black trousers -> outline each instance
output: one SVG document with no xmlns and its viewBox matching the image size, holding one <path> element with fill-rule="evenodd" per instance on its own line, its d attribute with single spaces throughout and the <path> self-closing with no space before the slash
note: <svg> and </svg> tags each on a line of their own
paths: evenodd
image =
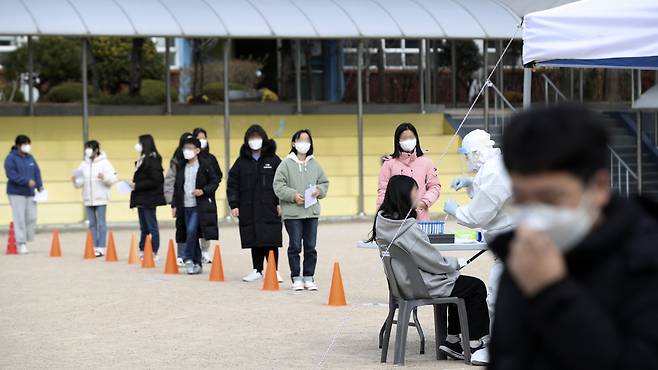
<svg viewBox="0 0 658 370">
<path fill-rule="evenodd" d="M 464 298 L 467 313 L 469 330 L 469 336 L 470 340 L 477 340 L 489 334 L 490 319 L 486 300 L 487 294 L 486 286 L 480 279 L 469 276 L 460 275 L 456 281 L 450 297 Z M 455 335 L 460 333 L 459 318 L 458 311 L 456 305 L 448 305 L 448 334 Z"/>
<path fill-rule="evenodd" d="M 257 248 L 251 248 L 251 252 L 253 268 L 259 272 L 262 272 L 264 268 L 264 261 L 268 261 L 267 260 L 270 250 L 274 252 L 274 257 L 276 266 L 278 271 L 278 265 L 279 253 L 278 248 L 267 248 L 259 247 Z"/>
</svg>

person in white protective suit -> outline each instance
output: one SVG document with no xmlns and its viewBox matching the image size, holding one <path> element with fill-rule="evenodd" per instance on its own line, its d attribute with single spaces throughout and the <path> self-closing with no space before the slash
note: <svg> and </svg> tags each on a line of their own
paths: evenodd
<svg viewBox="0 0 658 370">
<path fill-rule="evenodd" d="M 495 143 L 486 131 L 478 129 L 466 135 L 462 141 L 462 147 L 458 149 L 458 152 L 465 155 L 467 160 L 469 169 L 477 174 L 473 177 L 458 177 L 453 180 L 451 187 L 456 190 L 467 189 L 471 202 L 460 207 L 453 199 L 448 199 L 444 205 L 444 211 L 456 218 L 458 223 L 469 228 L 479 228 L 483 230 L 485 241 L 492 241 L 498 234 L 511 230 L 514 226 L 508 207 L 512 194 L 511 181 L 504 165 L 500 148 L 494 148 Z M 489 276 L 487 300 L 490 316 L 493 320 L 498 284 L 503 268 L 502 262 L 496 259 Z M 472 359 L 475 364 L 488 364 L 488 353 L 479 350 L 476 356 Z"/>
</svg>

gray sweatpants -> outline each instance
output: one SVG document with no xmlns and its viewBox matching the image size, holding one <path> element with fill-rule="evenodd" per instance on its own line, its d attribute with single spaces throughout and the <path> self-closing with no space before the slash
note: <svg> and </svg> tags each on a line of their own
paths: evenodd
<svg viewBox="0 0 658 370">
<path fill-rule="evenodd" d="M 33 197 L 18 195 L 14 195 L 8 194 L 9 203 L 12 209 L 13 220 L 17 244 L 24 244 L 29 241 L 33 241 L 35 233 L 37 217 L 37 207 Z"/>
</svg>

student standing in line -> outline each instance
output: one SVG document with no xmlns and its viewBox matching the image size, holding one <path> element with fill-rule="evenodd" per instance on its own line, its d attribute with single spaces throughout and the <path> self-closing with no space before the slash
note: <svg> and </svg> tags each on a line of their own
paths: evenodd
<svg viewBox="0 0 658 370">
<path fill-rule="evenodd" d="M 204 157 L 208 160 L 215 171 L 218 175 L 219 179 L 218 182 L 218 186 L 222 179 L 223 175 L 217 159 L 214 155 L 210 153 L 206 130 L 202 128 L 195 128 L 193 131 L 193 136 L 200 140 L 201 150 L 200 156 Z M 208 239 L 203 238 L 200 242 L 201 244 L 202 257 L 203 263 L 212 263 L 211 257 L 209 251 L 210 243 Z"/>
<path fill-rule="evenodd" d="M 7 194 L 10 205 L 12 209 L 12 216 L 15 229 L 16 239 L 19 254 L 28 254 L 27 243 L 33 241 L 35 233 L 37 217 L 37 208 L 34 200 L 35 190 L 42 191 L 43 185 L 40 170 L 35 158 L 31 154 L 31 141 L 29 137 L 25 135 L 18 135 L 15 139 L 15 144 L 11 149 L 4 162 L 4 167 L 7 178 Z"/>
<path fill-rule="evenodd" d="M 115 170 L 110 162 L 107 158 L 105 152 L 101 152 L 99 142 L 95 140 L 89 140 L 84 147 L 84 159 L 77 169 L 72 179 L 73 183 L 76 188 L 82 188 L 82 194 L 90 229 L 92 233 L 96 258 L 105 255 L 107 229 L 106 218 L 106 210 L 111 194 L 111 187 L 117 180 L 117 175 Z"/>
<path fill-rule="evenodd" d="M 140 155 L 136 163 L 136 167 L 131 185 L 133 190 L 130 197 L 130 208 L 137 208 L 141 232 L 139 245 L 140 251 L 140 257 L 143 257 L 144 246 L 147 235 L 150 235 L 155 259 L 158 260 L 157 254 L 159 249 L 159 228 L 156 215 L 156 207 L 161 206 L 166 204 L 163 187 L 164 181 L 162 162 L 162 157 L 158 152 L 153 138 L 150 134 L 139 136 L 138 142 L 135 146 L 135 150 Z"/>
<path fill-rule="evenodd" d="M 242 279 L 246 282 L 259 281 L 263 276 L 264 263 L 270 251 L 274 251 L 274 257 L 278 268 L 278 250 L 282 245 L 281 207 L 273 189 L 274 174 L 282 160 L 276 155 L 276 144 L 274 140 L 270 140 L 264 129 L 256 123 L 248 128 L 244 136 L 244 142 L 240 150 L 240 155 L 229 171 L 227 187 L 227 197 L 231 210 L 232 217 L 239 217 L 241 248 L 250 249 L 252 258 L 253 270 Z M 283 282 L 281 275 L 277 272 L 278 282 Z"/>
<path fill-rule="evenodd" d="M 424 155 L 416 128 L 410 123 L 402 123 L 396 128 L 394 136 L 394 149 L 392 154 L 384 158 L 384 162 L 380 171 L 378 188 L 377 207 L 378 209 L 383 201 L 389 179 L 393 176 L 398 175 L 405 175 L 413 178 L 419 186 L 418 192 L 419 192 L 420 201 L 417 206 L 417 221 L 429 221 L 429 209 L 439 198 L 441 187 L 436 167 L 430 159 Z"/>
<path fill-rule="evenodd" d="M 172 206 L 172 217 L 176 216 L 173 210 L 174 206 L 172 202 L 176 177 L 177 169 L 185 160 L 182 151 L 183 143 L 186 138 L 192 137 L 192 133 L 185 132 L 180 137 L 178 146 L 174 152 L 170 160 L 169 165 L 164 181 L 164 194 L 166 202 Z M 179 242 L 177 240 L 177 264 L 182 267 L 184 265 L 185 255 L 185 243 Z"/>
<path fill-rule="evenodd" d="M 207 158 L 200 155 L 201 151 L 199 140 L 193 137 L 184 138 L 182 149 L 184 160 L 179 166 L 177 170 L 172 203 L 176 219 L 176 240 L 186 244 L 185 261 L 186 270 L 188 274 L 200 274 L 202 270 L 202 262 L 200 244 L 200 239 L 211 240 L 218 240 L 218 228 L 217 209 L 215 199 L 215 193 L 219 183 L 219 177 L 212 164 Z"/>
<path fill-rule="evenodd" d="M 314 276 L 317 259 L 316 243 L 318 220 L 320 213 L 320 205 L 318 201 L 306 208 L 304 193 L 309 190 L 311 198 L 318 200 L 324 198 L 328 192 L 329 181 L 319 163 L 313 156 L 313 143 L 311 133 L 307 128 L 296 132 L 292 138 L 290 154 L 281 162 L 276 172 L 274 180 L 274 191 L 280 201 L 285 226 L 289 236 L 288 260 L 290 267 L 292 282 L 292 289 L 297 291 L 305 289 L 314 291 L 318 289 L 314 281 Z M 300 275 L 300 255 L 303 244 L 304 254 L 302 275 Z"/>
</svg>

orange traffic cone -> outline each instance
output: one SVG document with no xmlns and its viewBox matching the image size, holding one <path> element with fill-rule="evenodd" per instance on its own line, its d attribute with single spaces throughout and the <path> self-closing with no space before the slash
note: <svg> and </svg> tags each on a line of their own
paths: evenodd
<svg viewBox="0 0 658 370">
<path fill-rule="evenodd" d="M 58 229 L 56 227 L 53 232 L 51 245 L 50 256 L 51 257 L 61 257 L 62 255 L 61 251 L 61 247 Z"/>
<path fill-rule="evenodd" d="M 333 306 L 342 306 L 346 305 L 346 301 L 344 291 L 340 269 L 338 262 L 335 262 L 334 265 L 332 281 L 331 285 L 329 298 L 328 305 Z"/>
<path fill-rule="evenodd" d="M 263 284 L 262 290 L 271 291 L 279 291 L 279 285 L 277 276 L 276 271 L 276 264 L 273 251 L 271 249 L 268 256 L 267 267 Z"/>
<path fill-rule="evenodd" d="M 176 260 L 176 255 L 174 247 L 174 242 L 170 238 L 169 242 L 168 251 L 165 267 L 164 273 L 167 274 L 178 274 L 179 272 L 178 266 Z"/>
<path fill-rule="evenodd" d="M 129 255 L 128 260 L 128 264 L 136 264 L 140 263 L 140 257 L 139 259 L 138 249 L 135 236 L 136 235 L 132 234 L 131 239 Z"/>
<path fill-rule="evenodd" d="M 14 254 L 18 254 L 17 249 L 15 234 L 14 223 L 10 222 L 9 228 L 9 232 L 7 244 L 6 254 L 9 255 Z"/>
<path fill-rule="evenodd" d="M 224 275 L 220 249 L 219 245 L 216 245 L 210 273 L 209 277 L 209 281 L 213 281 L 224 282 Z"/>
<path fill-rule="evenodd" d="M 151 242 L 151 237 L 149 234 L 146 238 L 144 246 L 144 250 L 142 262 L 142 268 L 155 268 L 154 255 Z"/>
<path fill-rule="evenodd" d="M 94 259 L 96 258 L 94 249 L 93 244 L 93 239 L 92 235 L 91 230 L 87 230 L 87 231 L 84 254 L 83 258 L 86 259 Z"/>
<path fill-rule="evenodd" d="M 115 242 L 112 231 L 110 231 L 108 235 L 108 244 L 106 252 L 106 259 L 105 257 L 106 262 L 114 262 L 118 261 L 118 259 L 116 249 Z"/>
</svg>

